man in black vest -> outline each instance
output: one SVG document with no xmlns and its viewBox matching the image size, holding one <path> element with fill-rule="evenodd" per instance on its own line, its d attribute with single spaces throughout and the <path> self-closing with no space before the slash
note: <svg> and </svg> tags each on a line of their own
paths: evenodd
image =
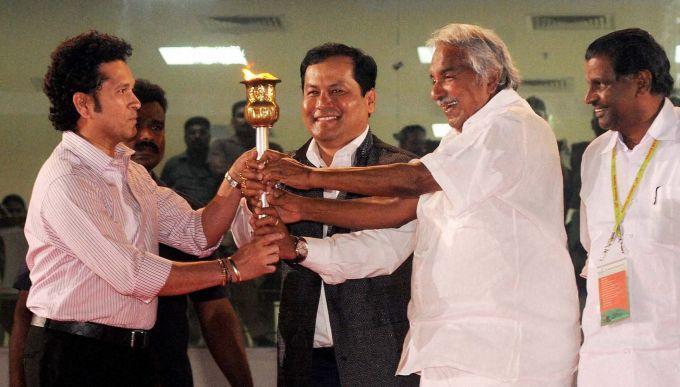
<svg viewBox="0 0 680 387">
<path fill-rule="evenodd" d="M 408 329 L 407 307 L 410 297 L 411 258 L 391 275 L 350 281 L 337 285 L 324 284 L 318 274 L 300 265 L 287 263 L 282 266 L 284 278 L 279 317 L 279 386 L 381 386 L 418 385 L 418 376 L 395 377 L 405 335 Z M 312 138 L 293 154 L 295 158 L 306 165 L 317 167 L 345 167 L 408 162 L 414 155 L 385 143 L 370 132 L 368 121 L 375 108 L 377 67 L 374 59 L 355 48 L 340 44 L 328 43 L 308 51 L 300 66 L 302 86 L 302 119 Z M 293 254 L 294 241 L 299 237 L 325 237 L 350 230 L 312 222 L 299 222 L 288 226 L 292 235 L 280 247 Z M 320 190 L 292 191 L 310 197 L 346 199 L 360 197 L 352 193 Z M 283 227 L 281 222 L 272 217 L 270 224 Z M 238 236 L 233 229 L 237 242 L 246 241 Z M 367 251 L 357 254 L 371 254 Z"/>
</svg>

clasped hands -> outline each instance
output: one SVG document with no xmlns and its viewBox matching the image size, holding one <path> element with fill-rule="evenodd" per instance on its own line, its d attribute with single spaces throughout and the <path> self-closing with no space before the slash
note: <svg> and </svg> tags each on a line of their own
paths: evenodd
<svg viewBox="0 0 680 387">
<path fill-rule="evenodd" d="M 282 234 L 282 238 L 275 241 L 278 246 L 278 254 L 281 259 L 296 259 L 295 244 L 295 238 L 290 235 L 285 224 L 298 222 L 304 218 L 304 205 L 306 198 L 291 193 L 281 189 L 281 184 L 300 189 L 309 189 L 310 168 L 299 163 L 286 154 L 269 150 L 258 161 L 256 152 L 252 150 L 245 153 L 235 162 L 230 171 L 231 177 L 239 181 L 242 196 L 246 198 L 249 208 L 256 215 L 251 217 L 250 222 L 256 240 L 274 234 Z M 267 200 L 269 207 L 263 207 L 260 200 L 261 194 L 267 192 Z"/>
</svg>

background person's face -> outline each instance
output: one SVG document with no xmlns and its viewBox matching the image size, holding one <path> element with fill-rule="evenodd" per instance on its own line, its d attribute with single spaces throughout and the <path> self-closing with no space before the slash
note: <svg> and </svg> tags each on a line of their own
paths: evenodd
<svg viewBox="0 0 680 387">
<path fill-rule="evenodd" d="M 209 128 L 199 125 L 191 125 L 185 129 L 185 133 L 184 138 L 188 149 L 195 150 L 205 150 L 208 148 L 210 141 L 210 137 Z"/>
<path fill-rule="evenodd" d="M 147 170 L 151 170 L 157 166 L 164 156 L 165 142 L 165 113 L 161 105 L 157 101 L 142 104 L 138 111 L 137 124 L 137 135 L 125 145 L 135 150 L 132 160 L 144 166 Z"/>
</svg>

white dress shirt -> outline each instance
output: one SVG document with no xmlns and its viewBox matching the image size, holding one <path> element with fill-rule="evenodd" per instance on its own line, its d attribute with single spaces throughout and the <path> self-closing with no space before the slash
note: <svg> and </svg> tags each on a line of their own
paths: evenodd
<svg viewBox="0 0 680 387">
<path fill-rule="evenodd" d="M 193 255 L 207 256 L 218 246 L 208 247 L 202 226 L 201 211 L 193 211 L 185 200 L 168 188 L 158 187 L 142 166 L 129 160 L 133 151 L 121 144 L 116 147 L 113 159 L 74 132 L 65 132 L 60 143 L 42 167 L 35 182 L 26 220 L 25 232 L 29 247 L 26 259 L 32 284 L 27 303 L 28 308 L 38 316 L 63 321 L 94 322 L 114 326 L 138 329 L 150 329 L 155 324 L 158 293 L 166 281 L 171 269 L 171 262 L 157 255 L 159 242 L 181 249 Z"/>
<path fill-rule="evenodd" d="M 320 273 L 326 282 L 386 274 L 398 267 L 415 245 L 412 284 L 412 297 L 409 307 L 410 330 L 405 340 L 398 374 L 418 373 L 427 368 L 448 367 L 470 374 L 505 382 L 568 380 L 575 370 L 579 343 L 577 295 L 571 261 L 566 249 L 566 234 L 563 226 L 562 183 L 559 157 L 555 137 L 546 122 L 534 114 L 526 102 L 513 90 L 503 90 L 464 123 L 462 133 L 447 135 L 435 151 L 421 159 L 443 190 L 421 196 L 417 207 L 418 225 L 408 224 L 390 236 L 377 234 L 376 230 L 337 235 L 323 240 L 308 239 L 309 253 L 304 265 Z M 371 250 L 370 261 L 363 260 L 362 250 Z"/>
<path fill-rule="evenodd" d="M 587 285 L 588 295 L 582 320 L 584 336 L 584 343 L 581 349 L 578 380 L 580 386 L 680 386 L 680 109 L 675 108 L 667 98 L 662 108 L 640 143 L 632 149 L 627 148 L 618 132 L 607 132 L 592 142 L 584 153 L 582 164 L 582 180 L 581 241 L 589 255 L 587 266 Z M 604 327 L 600 326 L 598 275 L 597 267 L 614 224 L 614 211 L 611 187 L 611 159 L 613 147 L 617 148 L 616 159 L 619 198 L 622 204 L 643 161 L 654 139 L 659 140 L 657 149 L 648 166 L 622 223 L 623 243 L 627 258 L 630 318 Z"/>
</svg>

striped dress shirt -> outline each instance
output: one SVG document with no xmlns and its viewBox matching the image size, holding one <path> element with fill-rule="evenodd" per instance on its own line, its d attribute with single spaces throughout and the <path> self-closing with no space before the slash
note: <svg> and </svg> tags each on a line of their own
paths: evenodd
<svg viewBox="0 0 680 387">
<path fill-rule="evenodd" d="M 34 185 L 25 228 L 29 249 L 26 259 L 33 285 L 26 304 L 35 315 L 61 321 L 86 321 L 133 329 L 150 329 L 156 323 L 157 295 L 169 276 L 172 262 L 157 255 L 159 242 L 178 248 L 190 254 L 203 257 L 211 254 L 217 246 L 208 247 L 201 221 L 202 210 L 194 211 L 185 200 L 168 188 L 158 186 L 143 167 L 129 160 L 133 151 L 121 144 L 116 147 L 113 159 L 74 132 L 65 132 L 60 143 L 42 167 Z"/>
</svg>

